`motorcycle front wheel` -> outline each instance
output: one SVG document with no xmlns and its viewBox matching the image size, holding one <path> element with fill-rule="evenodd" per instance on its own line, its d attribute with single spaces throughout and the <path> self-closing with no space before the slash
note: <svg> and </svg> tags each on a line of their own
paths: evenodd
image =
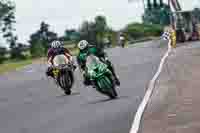
<svg viewBox="0 0 200 133">
<path fill-rule="evenodd" d="M 109 78 L 105 76 L 106 77 L 103 77 L 97 81 L 98 89 L 100 92 L 106 95 L 110 98 L 113 99 L 117 98 L 118 95 L 116 91 L 115 86 Z"/>
<path fill-rule="evenodd" d="M 66 95 L 70 95 L 71 93 L 71 88 L 73 84 L 73 80 L 72 76 L 74 75 L 70 75 L 70 73 L 71 72 L 67 71 L 64 73 L 60 74 L 59 79 L 58 77 L 58 82 L 61 88 L 62 88 Z"/>
</svg>

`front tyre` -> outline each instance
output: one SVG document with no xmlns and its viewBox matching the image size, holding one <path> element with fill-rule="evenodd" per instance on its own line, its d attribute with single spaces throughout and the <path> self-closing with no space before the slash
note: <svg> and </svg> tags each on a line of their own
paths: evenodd
<svg viewBox="0 0 200 133">
<path fill-rule="evenodd" d="M 118 95 L 115 89 L 115 85 L 113 83 L 109 78 L 105 76 L 106 77 L 103 77 L 97 82 L 98 88 L 99 91 L 104 94 L 108 96 L 109 96 L 109 98 L 113 99 L 117 98 Z"/>
<path fill-rule="evenodd" d="M 62 73 L 61 73 L 58 80 L 60 87 L 62 88 L 66 95 L 70 95 L 71 93 L 71 88 L 73 84 L 73 77 L 72 73 L 69 72 L 71 71 L 66 71 Z"/>
<path fill-rule="evenodd" d="M 66 89 L 68 90 L 64 90 L 64 93 L 67 95 L 71 95 L 71 89 Z"/>
<path fill-rule="evenodd" d="M 110 91 L 109 97 L 112 99 L 116 99 L 118 96 L 118 95 L 115 88 L 112 88 Z"/>
</svg>

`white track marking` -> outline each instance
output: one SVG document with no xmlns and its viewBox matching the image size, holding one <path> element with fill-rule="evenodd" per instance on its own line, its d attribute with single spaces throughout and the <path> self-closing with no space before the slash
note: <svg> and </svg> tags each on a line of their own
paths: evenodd
<svg viewBox="0 0 200 133">
<path fill-rule="evenodd" d="M 147 90 L 142 102 L 141 103 L 137 111 L 133 122 L 132 127 L 130 131 L 130 133 L 138 133 L 142 117 L 142 116 L 149 101 L 153 92 L 156 81 L 158 78 L 162 70 L 164 64 L 167 58 L 172 50 L 171 44 L 171 40 L 169 40 L 168 45 L 168 49 L 164 56 L 163 57 L 161 61 L 158 69 L 152 80 L 150 82 Z"/>
</svg>

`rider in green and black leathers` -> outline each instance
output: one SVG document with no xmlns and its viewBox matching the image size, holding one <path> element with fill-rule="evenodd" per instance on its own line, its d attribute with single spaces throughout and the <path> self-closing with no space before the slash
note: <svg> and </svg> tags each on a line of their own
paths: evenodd
<svg viewBox="0 0 200 133">
<path fill-rule="evenodd" d="M 90 53 L 91 53 L 98 57 L 100 60 L 108 65 L 108 69 L 112 72 L 114 77 L 116 81 L 116 84 L 119 85 L 120 85 L 120 82 L 115 72 L 112 64 L 108 59 L 106 54 L 103 50 L 98 48 L 94 46 L 89 46 L 89 43 L 85 40 L 83 40 L 78 43 L 78 47 L 80 50 L 80 51 L 77 57 L 77 61 L 80 68 L 83 72 L 84 82 L 85 85 L 91 85 L 91 83 L 89 79 L 87 77 L 85 73 L 86 63 L 86 59 L 89 54 Z"/>
</svg>

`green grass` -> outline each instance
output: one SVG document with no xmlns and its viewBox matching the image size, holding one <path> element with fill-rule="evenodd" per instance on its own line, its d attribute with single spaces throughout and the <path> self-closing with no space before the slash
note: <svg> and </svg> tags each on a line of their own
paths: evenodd
<svg viewBox="0 0 200 133">
<path fill-rule="evenodd" d="M 77 56 L 79 52 L 79 49 L 77 48 L 72 48 L 74 49 L 69 49 L 71 53 L 73 56 Z"/>
<path fill-rule="evenodd" d="M 10 60 L 5 62 L 2 64 L 0 64 L 0 74 L 4 74 L 2 73 L 13 71 L 18 69 L 27 65 L 32 64 L 33 60 L 32 59 L 28 59 L 26 60 L 18 61 L 14 60 Z"/>
<path fill-rule="evenodd" d="M 68 43 L 68 45 L 64 45 L 65 49 L 66 48 L 70 51 L 73 56 L 76 56 L 77 55 L 79 51 L 78 48 L 76 48 L 74 44 L 69 45 Z"/>
</svg>

